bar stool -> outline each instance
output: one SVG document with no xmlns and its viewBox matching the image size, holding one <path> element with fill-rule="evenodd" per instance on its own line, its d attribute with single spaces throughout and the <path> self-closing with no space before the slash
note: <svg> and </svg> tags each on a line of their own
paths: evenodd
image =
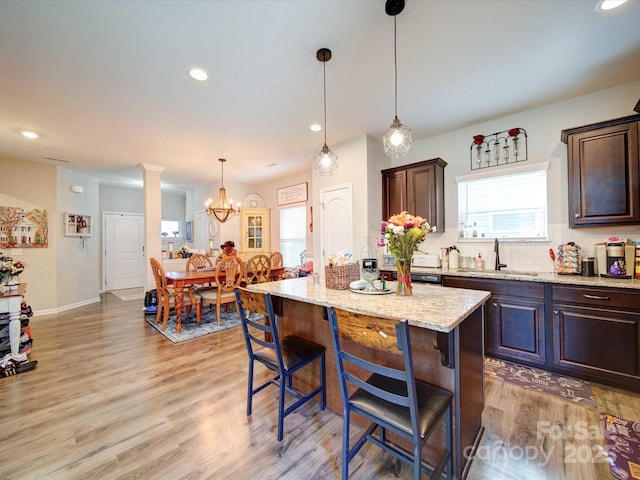
<svg viewBox="0 0 640 480">
<path fill-rule="evenodd" d="M 434 479 L 440 479 L 446 467 L 446 478 L 452 478 L 452 428 L 451 413 L 452 393 L 432 385 L 416 380 L 414 374 L 408 322 L 371 316 L 329 306 L 328 311 L 343 403 L 343 431 L 342 480 L 348 480 L 349 463 L 368 440 L 407 464 L 413 465 L 414 479 L 419 480 L 422 471 Z M 421 450 L 435 427 L 442 418 L 445 422 L 446 446 L 435 468 L 421 461 Z M 353 353 L 351 347 L 345 350 L 342 343 L 343 339 L 361 346 L 399 356 L 403 359 L 403 369 L 397 369 L 373 362 Z M 351 413 L 359 414 L 372 422 L 351 448 L 349 439 Z M 407 451 L 387 439 L 387 430 L 407 439 L 413 443 L 413 452 Z M 379 436 L 374 436 L 375 429 L 379 429 Z M 354 393 L 349 396 L 349 387 Z"/>
<path fill-rule="evenodd" d="M 320 393 L 321 410 L 326 409 L 325 370 L 325 347 L 296 336 L 287 336 L 280 340 L 275 313 L 270 295 L 236 287 L 235 292 L 238 309 L 242 324 L 249 360 L 247 407 L 247 416 L 252 414 L 252 396 L 272 384 L 279 388 L 278 414 L 278 441 L 283 440 L 283 428 L 284 418 Z M 315 361 L 319 362 L 320 373 L 319 386 L 306 394 L 293 389 L 292 384 L 292 374 Z M 253 387 L 254 361 L 259 362 L 274 372 L 275 376 L 257 387 Z M 295 397 L 296 401 L 285 407 L 285 396 L 287 392 Z M 249 318 L 248 312 L 259 315 L 259 318 Z"/>
</svg>

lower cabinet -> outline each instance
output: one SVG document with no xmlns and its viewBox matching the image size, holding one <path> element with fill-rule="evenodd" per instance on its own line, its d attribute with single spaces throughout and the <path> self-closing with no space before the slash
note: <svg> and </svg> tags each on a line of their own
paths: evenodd
<svg viewBox="0 0 640 480">
<path fill-rule="evenodd" d="M 501 280 L 488 280 L 459 277 L 445 277 L 444 286 L 491 291 L 492 296 L 487 305 L 485 321 L 485 354 L 509 360 L 540 364 L 544 364 L 546 360 L 545 339 L 545 289 L 544 284 L 538 283 Z"/>
<path fill-rule="evenodd" d="M 552 286 L 552 310 L 553 364 L 568 373 L 624 388 L 636 390 L 640 389 L 640 293 L 606 289 L 594 289 L 575 287 Z"/>
<path fill-rule="evenodd" d="M 486 354 L 493 356 L 507 358 L 519 361 L 523 360 L 539 364 L 544 364 L 546 359 L 545 350 L 545 334 L 544 330 L 545 308 L 543 301 L 528 300 L 516 297 L 508 297 L 495 295 L 491 298 L 486 317 Z"/>
<path fill-rule="evenodd" d="M 492 295 L 486 308 L 485 327 L 485 354 L 492 356 L 580 378 L 635 391 L 640 391 L 640 291 L 629 289 L 603 288 L 580 286 L 570 286 L 511 280 L 488 280 L 464 277 L 444 276 L 443 286 L 491 291 Z"/>
</svg>

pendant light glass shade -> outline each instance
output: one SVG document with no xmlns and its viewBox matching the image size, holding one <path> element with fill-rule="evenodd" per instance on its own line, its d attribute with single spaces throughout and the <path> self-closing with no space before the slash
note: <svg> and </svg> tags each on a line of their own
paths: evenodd
<svg viewBox="0 0 640 480">
<path fill-rule="evenodd" d="M 326 140 L 326 62 L 330 60 L 332 57 L 331 51 L 326 48 L 322 48 L 317 51 L 316 58 L 323 63 L 323 77 L 324 99 L 324 144 L 320 152 L 315 157 L 314 168 L 322 175 L 332 175 L 334 171 L 338 168 L 337 161 L 337 156 L 328 148 Z"/>
<path fill-rule="evenodd" d="M 387 14 L 394 17 L 394 82 L 395 117 L 390 127 L 385 130 L 383 136 L 384 153 L 391 158 L 400 158 L 406 155 L 412 143 L 411 133 L 411 129 L 399 121 L 397 114 L 397 72 L 396 15 L 400 13 L 404 7 L 404 0 L 388 0 L 385 9 Z"/>
<path fill-rule="evenodd" d="M 406 155 L 412 143 L 411 133 L 411 129 L 401 123 L 397 116 L 396 116 L 390 127 L 385 130 L 383 136 L 383 141 L 384 151 L 386 155 L 392 158 L 400 158 Z"/>
<path fill-rule="evenodd" d="M 235 215 L 239 213 L 240 209 L 240 204 L 238 203 L 237 208 L 234 209 L 232 199 L 227 200 L 226 193 L 223 182 L 223 166 L 227 159 L 220 158 L 221 166 L 221 186 L 219 189 L 219 196 L 217 202 L 212 205 L 213 201 L 210 197 L 205 203 L 205 206 L 207 214 L 222 223 L 224 223 Z"/>
<path fill-rule="evenodd" d="M 318 155 L 316 155 L 315 160 L 314 168 L 319 171 L 320 175 L 331 175 L 337 168 L 337 157 L 329 148 L 325 143 Z"/>
</svg>

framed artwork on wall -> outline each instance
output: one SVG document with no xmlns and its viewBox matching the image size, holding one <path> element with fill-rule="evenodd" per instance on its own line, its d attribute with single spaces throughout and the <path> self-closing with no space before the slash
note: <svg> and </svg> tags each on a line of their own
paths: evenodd
<svg viewBox="0 0 640 480">
<path fill-rule="evenodd" d="M 40 209 L 36 208 L 28 210 L 20 207 L 4 206 L 0 206 L 0 248 L 41 248 L 48 247 L 48 213 L 47 209 Z"/>
<path fill-rule="evenodd" d="M 188 220 L 185 224 L 185 239 L 188 243 L 193 241 L 193 222 Z"/>
</svg>

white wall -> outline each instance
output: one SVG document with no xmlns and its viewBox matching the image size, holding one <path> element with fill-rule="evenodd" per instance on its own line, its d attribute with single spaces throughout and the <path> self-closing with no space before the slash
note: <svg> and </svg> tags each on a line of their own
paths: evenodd
<svg viewBox="0 0 640 480">
<path fill-rule="evenodd" d="M 57 172 L 57 198 L 58 214 L 54 217 L 50 217 L 50 221 L 60 225 L 56 253 L 56 280 L 58 287 L 56 306 L 58 310 L 71 308 L 100 301 L 99 291 L 100 287 L 99 277 L 100 273 L 100 243 L 101 235 L 99 209 L 98 180 L 94 177 L 78 173 L 68 169 L 58 167 Z M 63 224 L 64 212 L 91 216 L 92 228 L 92 235 L 85 237 L 69 237 L 64 235 Z M 70 191 L 71 184 L 81 186 L 85 190 L 81 195 Z"/>
<path fill-rule="evenodd" d="M 456 244 L 463 254 L 476 256 L 480 251 L 487 262 L 487 268 L 494 268 L 493 242 L 469 243 L 457 239 L 457 191 L 454 177 L 471 173 L 470 167 L 469 150 L 474 135 L 491 133 L 517 127 L 524 128 L 528 135 L 528 163 L 549 162 L 548 183 L 550 241 L 545 243 L 504 243 L 501 248 L 501 260 L 508 264 L 508 268 L 541 271 L 553 271 L 553 266 L 548 253 L 549 248 L 557 249 L 559 244 L 574 241 L 582 247 L 587 255 L 595 255 L 595 243 L 603 241 L 612 234 L 640 241 L 640 226 L 568 229 L 568 205 L 567 148 L 560 140 L 561 130 L 633 114 L 633 109 L 640 95 L 640 81 L 574 98 L 547 106 L 523 112 L 448 133 L 414 143 L 406 158 L 395 162 L 393 166 L 402 165 L 437 157 L 442 158 L 449 163 L 445 170 L 445 212 L 446 232 L 429 235 L 425 249 L 435 254 L 440 248 Z M 497 173 L 510 166 L 489 168 Z"/>
</svg>

